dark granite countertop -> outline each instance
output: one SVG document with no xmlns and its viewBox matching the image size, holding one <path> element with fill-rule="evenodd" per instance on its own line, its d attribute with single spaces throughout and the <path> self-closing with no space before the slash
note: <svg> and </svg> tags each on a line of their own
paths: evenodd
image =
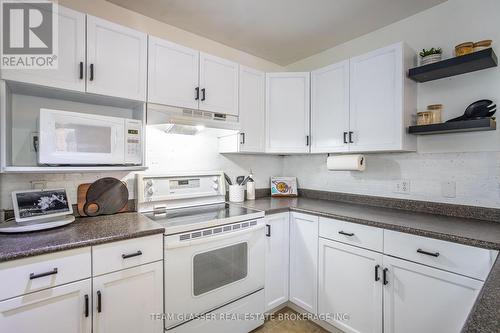
<svg viewBox="0 0 500 333">
<path fill-rule="evenodd" d="M 136 213 L 120 213 L 122 214 L 94 217 L 76 218 L 76 221 L 66 226 L 48 230 L 29 233 L 11 234 L 0 234 L 0 262 L 59 251 L 133 238 L 163 233 L 164 228 L 155 222 L 140 214 Z"/>
<path fill-rule="evenodd" d="M 268 197 L 246 202 L 242 203 L 247 207 L 264 211 L 268 214 L 290 211 L 294 211 L 341 219 L 346 221 L 428 237 L 489 249 L 500 250 L 500 222 L 485 221 L 467 218 L 453 217 L 389 208 L 379 207 L 335 201 L 306 198 L 273 198 Z M 494 333 L 499 332 L 500 322 L 500 256 L 496 261 L 483 287 L 463 328 L 461 333 Z"/>
</svg>

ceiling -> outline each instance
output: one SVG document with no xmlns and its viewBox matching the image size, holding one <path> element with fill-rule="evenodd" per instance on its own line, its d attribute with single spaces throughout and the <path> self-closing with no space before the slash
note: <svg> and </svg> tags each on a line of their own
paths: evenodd
<svg viewBox="0 0 500 333">
<path fill-rule="evenodd" d="M 447 0 L 140 0 L 107 0 L 113 3 L 174 26 L 208 38 L 284 66 L 405 18 L 443 2 Z"/>
</svg>

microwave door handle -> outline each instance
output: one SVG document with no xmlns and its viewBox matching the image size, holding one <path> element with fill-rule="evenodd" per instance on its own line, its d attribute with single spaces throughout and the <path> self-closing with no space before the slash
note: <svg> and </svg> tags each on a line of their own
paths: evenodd
<svg viewBox="0 0 500 333">
<path fill-rule="evenodd" d="M 191 240 L 170 242 L 166 240 L 165 243 L 165 249 L 172 249 L 190 246 L 193 246 L 201 244 L 208 243 L 242 235 L 254 232 L 265 229 L 265 224 L 261 224 L 250 228 L 238 231 L 230 232 L 216 236 L 202 237 L 198 239 Z M 263 235 L 264 237 L 264 232 Z"/>
</svg>

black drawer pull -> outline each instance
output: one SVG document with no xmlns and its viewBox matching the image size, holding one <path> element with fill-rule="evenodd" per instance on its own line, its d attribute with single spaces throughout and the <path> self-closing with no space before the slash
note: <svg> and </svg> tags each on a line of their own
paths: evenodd
<svg viewBox="0 0 500 333">
<path fill-rule="evenodd" d="M 379 281 L 380 279 L 379 275 L 379 271 L 380 265 L 377 264 L 375 267 L 375 281 Z"/>
<path fill-rule="evenodd" d="M 138 250 L 137 252 L 129 254 L 122 254 L 122 258 L 125 259 L 134 257 L 142 255 L 142 251 Z"/>
<path fill-rule="evenodd" d="M 31 280 L 47 276 L 57 274 L 59 269 L 55 268 L 51 271 L 37 274 L 33 273 L 30 273 L 29 279 Z"/>
<path fill-rule="evenodd" d="M 101 291 L 97 291 L 97 309 L 98 313 L 101 313 L 102 311 L 102 298 Z"/>
<path fill-rule="evenodd" d="M 349 133 L 349 143 L 354 143 L 352 138 L 353 134 L 353 133 L 351 130 Z"/>
<path fill-rule="evenodd" d="M 344 144 L 347 144 L 348 143 L 347 138 L 347 136 L 348 132 L 343 132 L 343 140 Z"/>
<path fill-rule="evenodd" d="M 196 87 L 195 90 L 195 100 L 199 100 L 199 87 Z"/>
<path fill-rule="evenodd" d="M 387 285 L 388 283 L 387 274 L 388 270 L 389 269 L 385 268 L 383 270 L 383 285 Z"/>
<path fill-rule="evenodd" d="M 92 81 L 94 80 L 94 64 L 90 64 L 90 76 L 89 80 Z"/>
<path fill-rule="evenodd" d="M 206 89 L 204 88 L 201 89 L 202 94 L 201 101 L 205 101 L 206 97 Z"/>
<path fill-rule="evenodd" d="M 240 133 L 241 141 L 240 139 L 240 144 L 245 144 L 245 133 L 243 132 Z"/>
<path fill-rule="evenodd" d="M 266 229 L 267 227 L 266 231 L 266 235 L 267 237 L 271 237 L 271 225 L 267 224 L 266 225 Z"/>
<path fill-rule="evenodd" d="M 85 304 L 85 317 L 89 317 L 89 296 L 87 295 L 84 296 Z"/>
<path fill-rule="evenodd" d="M 82 80 L 83 78 L 83 68 L 84 64 L 85 63 L 81 62 L 79 64 L 79 79 Z"/>
<path fill-rule="evenodd" d="M 338 233 L 343 235 L 351 237 L 354 236 L 354 233 L 350 233 L 342 231 L 339 231 Z"/>
<path fill-rule="evenodd" d="M 428 252 L 424 250 L 420 249 L 417 249 L 417 251 L 418 253 L 427 255 L 435 257 L 439 257 L 440 253 L 439 252 L 431 253 L 433 252 Z"/>
</svg>

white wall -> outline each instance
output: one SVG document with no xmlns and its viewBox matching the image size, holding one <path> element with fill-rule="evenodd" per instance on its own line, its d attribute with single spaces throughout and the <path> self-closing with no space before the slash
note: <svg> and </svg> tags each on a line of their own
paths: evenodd
<svg viewBox="0 0 500 333">
<path fill-rule="evenodd" d="M 252 170 L 256 184 L 256 188 L 269 188 L 269 177 L 282 174 L 283 158 L 279 156 L 233 155 L 224 155 L 218 154 L 218 143 L 215 135 L 198 135 L 194 136 L 167 134 L 160 130 L 153 127 L 147 127 L 147 146 L 146 159 L 149 169 L 145 172 L 154 174 L 196 171 L 204 171 L 223 170 L 234 180 L 236 176 L 247 175 Z M 127 182 L 130 198 L 134 198 L 135 185 L 134 181 L 135 173 L 123 172 L 106 172 L 108 173 L 68 174 L 0 174 L 0 208 L 11 209 L 12 205 L 10 193 L 16 190 L 31 189 L 31 181 L 46 180 L 48 188 L 63 187 L 67 189 L 70 200 L 75 204 L 78 184 L 90 183 L 100 178 L 109 176 L 117 178 Z"/>
<path fill-rule="evenodd" d="M 284 174 L 298 176 L 300 187 L 314 189 L 383 196 L 494 207 L 500 207 L 500 130 L 495 131 L 425 136 L 418 137 L 418 153 L 396 154 L 375 154 L 367 156 L 367 171 L 362 173 L 350 172 L 331 172 L 326 170 L 325 156 L 299 156 L 285 157 Z M 453 56 L 453 46 L 462 42 L 493 39 L 495 52 L 500 55 L 500 21 L 498 17 L 500 10 L 500 0 L 450 0 L 442 4 L 391 25 L 287 66 L 290 71 L 307 71 L 318 68 L 403 40 L 416 50 L 433 47 L 442 47 L 446 58 Z M 444 120 L 461 115 L 467 105 L 479 99 L 488 98 L 500 104 L 500 67 L 483 71 L 421 84 L 418 88 L 418 109 L 425 109 L 428 104 L 442 103 L 445 108 L 443 116 Z M 394 182 L 401 179 L 411 180 L 411 192 L 408 196 L 393 193 Z M 444 198 L 441 192 L 441 182 L 456 181 L 457 198 Z"/>
</svg>

